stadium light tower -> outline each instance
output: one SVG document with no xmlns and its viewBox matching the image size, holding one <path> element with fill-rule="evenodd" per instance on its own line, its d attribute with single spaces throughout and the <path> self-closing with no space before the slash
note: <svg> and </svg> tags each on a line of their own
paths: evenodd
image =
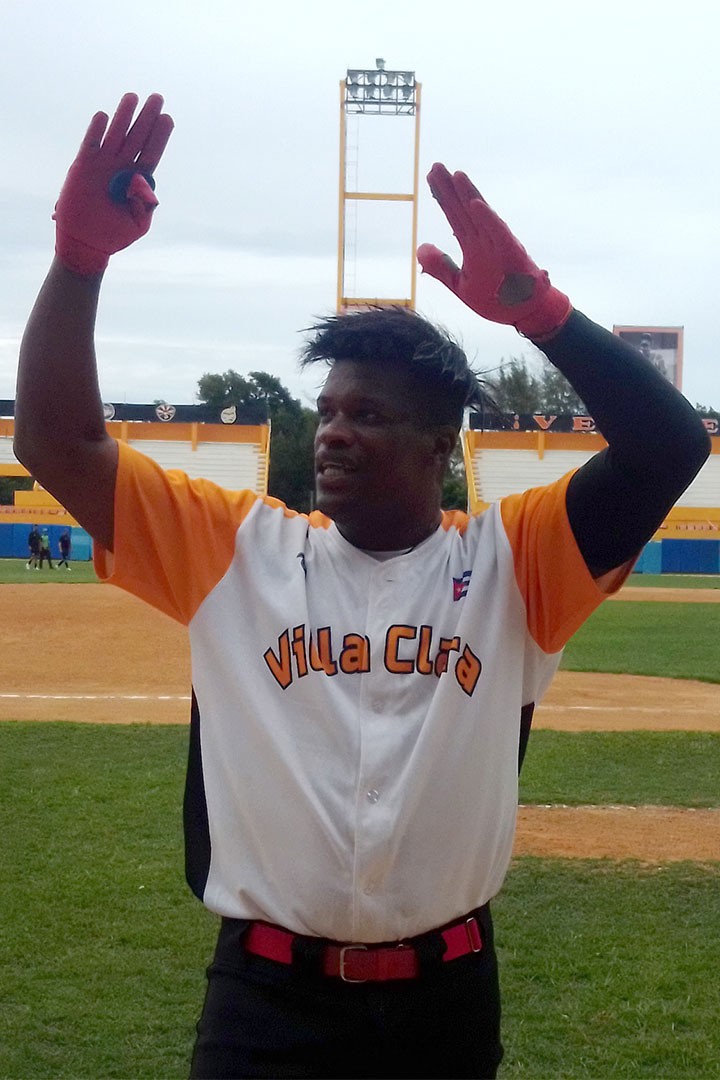
<svg viewBox="0 0 720 1080">
<path fill-rule="evenodd" d="M 378 57 L 375 69 L 348 69 L 345 79 L 340 81 L 340 141 L 337 312 L 341 313 L 351 308 L 371 305 L 401 305 L 415 309 L 416 297 L 416 264 L 420 112 L 421 84 L 417 82 L 413 71 L 386 70 L 384 60 Z M 348 201 L 365 200 L 412 203 L 412 219 L 410 245 L 410 274 L 408 296 L 391 298 L 346 296 L 346 213 Z M 415 118 L 414 139 L 413 188 L 412 193 L 392 193 L 372 191 L 349 191 L 347 183 L 347 117 L 354 114 L 379 115 Z"/>
</svg>

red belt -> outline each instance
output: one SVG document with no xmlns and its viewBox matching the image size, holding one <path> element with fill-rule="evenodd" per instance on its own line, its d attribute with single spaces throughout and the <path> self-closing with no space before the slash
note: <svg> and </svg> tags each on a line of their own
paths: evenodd
<svg viewBox="0 0 720 1080">
<path fill-rule="evenodd" d="M 321 969 L 324 975 L 338 977 L 347 982 L 355 983 L 417 978 L 420 973 L 420 964 L 417 952 L 412 943 L 400 943 L 391 947 L 359 944 L 325 945 L 321 958 Z M 297 935 L 275 926 L 254 922 L 241 940 L 246 950 L 254 954 L 289 965 L 294 962 L 292 947 Z M 472 916 L 439 932 L 447 947 L 441 961 L 449 962 L 463 955 L 481 952 L 482 941 L 477 919 Z"/>
</svg>

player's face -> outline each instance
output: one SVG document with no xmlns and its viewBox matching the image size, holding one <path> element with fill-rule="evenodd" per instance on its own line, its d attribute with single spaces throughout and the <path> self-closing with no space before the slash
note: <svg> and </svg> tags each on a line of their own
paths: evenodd
<svg viewBox="0 0 720 1080">
<path fill-rule="evenodd" d="M 376 550 L 392 550 L 416 544 L 439 523 L 441 481 L 448 447 L 436 430 L 423 428 L 413 419 L 411 389 L 405 376 L 382 365 L 340 360 L 333 365 L 317 402 L 319 422 L 315 443 L 317 508 L 334 520 L 347 540 L 361 547 Z"/>
</svg>

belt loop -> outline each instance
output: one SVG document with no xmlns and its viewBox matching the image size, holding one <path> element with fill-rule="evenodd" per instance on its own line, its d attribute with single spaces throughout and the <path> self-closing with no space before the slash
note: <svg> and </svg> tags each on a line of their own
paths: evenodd
<svg viewBox="0 0 720 1080">
<path fill-rule="evenodd" d="M 293 964 L 299 973 L 308 976 L 318 977 L 322 975 L 323 958 L 327 942 L 323 939 L 296 935 L 291 945 Z"/>
<path fill-rule="evenodd" d="M 476 916 L 471 916 L 465 920 L 465 924 L 468 940 L 472 953 L 479 953 L 482 949 L 482 941 Z"/>
<path fill-rule="evenodd" d="M 442 968 L 443 956 L 447 950 L 447 946 L 440 933 L 431 933 L 422 937 L 413 944 L 418 959 L 421 977 L 429 974 L 436 973 Z"/>
<path fill-rule="evenodd" d="M 481 934 L 484 945 L 492 948 L 493 944 L 493 926 L 490 905 L 488 901 L 473 913 L 481 930 Z"/>
</svg>

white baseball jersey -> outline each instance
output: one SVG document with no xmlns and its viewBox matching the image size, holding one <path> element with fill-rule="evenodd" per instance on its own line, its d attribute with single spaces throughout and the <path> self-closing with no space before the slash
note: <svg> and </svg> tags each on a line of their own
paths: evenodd
<svg viewBox="0 0 720 1080">
<path fill-rule="evenodd" d="M 564 643 L 606 595 L 591 578 L 575 542 L 564 505 L 568 479 L 503 500 L 478 516 L 446 511 L 436 532 L 408 553 L 381 561 L 349 544 L 326 516 L 294 513 L 277 500 L 247 491 L 231 492 L 160 466 L 120 443 L 113 555 L 96 546 L 97 573 L 186 624 L 190 634 L 194 699 L 185 812 L 188 880 L 209 909 L 226 916 L 266 920 L 300 933 L 344 941 L 393 941 L 425 932 L 481 905 L 499 890 L 510 860 L 516 816 L 520 715 L 539 701 L 555 672 Z"/>
</svg>

